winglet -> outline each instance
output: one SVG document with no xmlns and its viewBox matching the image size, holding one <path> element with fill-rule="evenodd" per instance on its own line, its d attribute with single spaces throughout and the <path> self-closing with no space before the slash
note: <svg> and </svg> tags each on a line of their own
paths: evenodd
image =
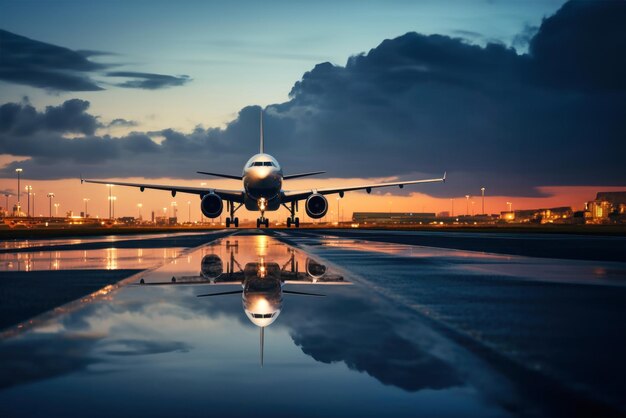
<svg viewBox="0 0 626 418">
<path fill-rule="evenodd" d="M 264 153 L 264 138 L 263 119 L 263 110 L 261 107 L 260 112 L 260 153 Z"/>
<path fill-rule="evenodd" d="M 446 180 L 447 171 L 445 172 L 444 173 L 443 178 L 442 179 L 444 183 Z"/>
</svg>

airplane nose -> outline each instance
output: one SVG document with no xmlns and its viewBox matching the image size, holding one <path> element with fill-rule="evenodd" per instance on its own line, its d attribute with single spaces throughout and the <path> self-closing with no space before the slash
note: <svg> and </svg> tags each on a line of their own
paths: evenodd
<svg viewBox="0 0 626 418">
<path fill-rule="evenodd" d="M 270 175 L 271 171 L 271 169 L 269 168 L 264 168 L 266 167 L 262 168 L 261 168 L 256 171 L 256 177 L 261 180 L 266 178 Z"/>
</svg>

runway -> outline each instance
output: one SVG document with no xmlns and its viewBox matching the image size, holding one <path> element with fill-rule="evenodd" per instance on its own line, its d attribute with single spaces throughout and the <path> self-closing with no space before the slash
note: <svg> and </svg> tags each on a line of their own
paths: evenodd
<svg viewBox="0 0 626 418">
<path fill-rule="evenodd" d="M 505 236 L 317 230 L 254 230 L 222 230 L 211 234 L 184 234 L 87 239 L 5 243 L 0 258 L 0 296 L 2 316 L 0 347 L 0 415 L 4 417 L 85 415 L 236 416 L 623 416 L 626 412 L 626 264 L 614 249 L 624 248 L 625 238 L 612 237 L 536 236 L 528 233 Z M 286 277 L 278 315 L 264 329 L 264 348 L 261 353 L 259 329 L 247 315 L 246 293 L 198 298 L 200 294 L 237 291 L 251 266 Z M 563 248 L 580 248 L 582 242 L 588 250 L 587 257 L 564 257 Z"/>
</svg>

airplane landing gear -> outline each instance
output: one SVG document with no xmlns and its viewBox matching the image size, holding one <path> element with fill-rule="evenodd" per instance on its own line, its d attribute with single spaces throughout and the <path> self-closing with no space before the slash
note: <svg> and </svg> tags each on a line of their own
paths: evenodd
<svg viewBox="0 0 626 418">
<path fill-rule="evenodd" d="M 269 219 L 261 217 L 263 218 L 257 218 L 257 228 L 260 228 L 261 225 L 264 225 L 267 229 L 269 226 Z"/>
<path fill-rule="evenodd" d="M 287 227 L 289 228 L 293 225 L 297 228 L 299 228 L 300 224 L 300 221 L 298 217 L 288 217 L 286 223 Z"/>
<path fill-rule="evenodd" d="M 298 229 L 300 225 L 300 221 L 298 217 L 295 217 L 296 207 L 295 201 L 291 203 L 291 208 L 289 208 L 285 205 L 282 206 L 284 206 L 288 209 L 290 213 L 290 217 L 287 218 L 287 223 L 286 221 L 287 228 L 290 228 L 293 224 Z"/>
<path fill-rule="evenodd" d="M 234 216 L 235 212 L 244 204 L 240 203 L 235 209 L 233 202 L 228 201 L 227 204 L 228 209 L 230 213 L 230 216 L 226 218 L 226 227 L 229 228 L 233 223 L 234 227 L 238 227 L 239 223 L 238 217 Z"/>
</svg>

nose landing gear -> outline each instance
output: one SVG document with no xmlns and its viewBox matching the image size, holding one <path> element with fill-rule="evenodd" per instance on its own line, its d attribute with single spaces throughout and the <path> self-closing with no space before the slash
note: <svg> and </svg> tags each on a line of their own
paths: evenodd
<svg viewBox="0 0 626 418">
<path fill-rule="evenodd" d="M 269 219 L 265 218 L 262 215 L 262 217 L 257 219 L 257 228 L 260 228 L 261 225 L 264 225 L 267 229 L 269 226 Z"/>
</svg>

